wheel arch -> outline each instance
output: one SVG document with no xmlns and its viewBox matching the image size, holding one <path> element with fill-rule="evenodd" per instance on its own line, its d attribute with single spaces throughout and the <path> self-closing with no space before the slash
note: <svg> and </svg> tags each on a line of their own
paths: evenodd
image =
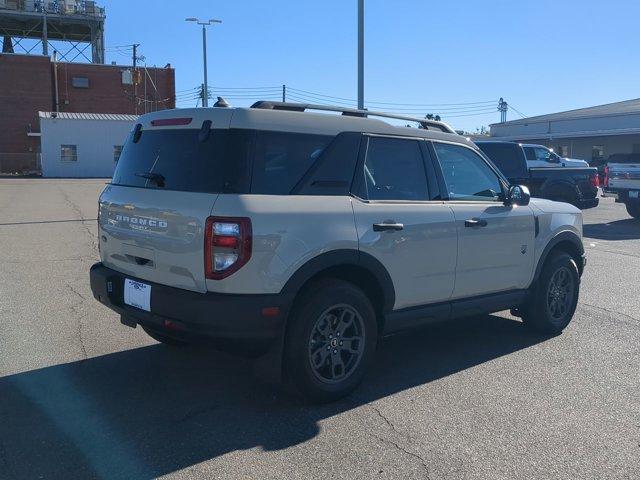
<svg viewBox="0 0 640 480">
<path fill-rule="evenodd" d="M 564 231 L 555 235 L 547 244 L 537 264 L 534 276 L 534 283 L 538 280 L 546 261 L 551 253 L 559 251 L 569 254 L 575 261 L 581 276 L 582 275 L 584 266 L 582 259 L 584 252 L 584 247 L 581 238 L 576 233 L 569 231 Z"/>
<path fill-rule="evenodd" d="M 379 317 L 392 310 L 395 303 L 395 291 L 392 280 L 387 270 L 380 261 L 371 255 L 357 250 L 347 249 L 335 250 L 321 254 L 308 261 L 295 272 L 283 287 L 282 293 L 297 295 L 312 282 L 321 278 L 332 277 L 351 282 L 363 290 L 370 298 Z"/>
</svg>

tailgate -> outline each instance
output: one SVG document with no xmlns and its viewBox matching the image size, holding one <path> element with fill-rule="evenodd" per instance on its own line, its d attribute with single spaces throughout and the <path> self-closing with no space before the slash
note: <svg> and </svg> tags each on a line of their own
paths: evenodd
<svg viewBox="0 0 640 480">
<path fill-rule="evenodd" d="M 206 292 L 204 265 L 204 227 L 218 194 L 175 191 L 162 191 L 155 189 L 108 185 L 100 198 L 99 227 L 101 260 L 106 266 L 138 278 L 179 288 L 200 292 Z"/>
</svg>

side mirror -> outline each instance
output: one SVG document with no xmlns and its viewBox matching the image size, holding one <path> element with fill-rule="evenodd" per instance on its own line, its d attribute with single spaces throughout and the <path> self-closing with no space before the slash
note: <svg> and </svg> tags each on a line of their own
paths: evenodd
<svg viewBox="0 0 640 480">
<path fill-rule="evenodd" d="M 531 196 L 529 190 L 526 186 L 522 185 L 513 185 L 509 187 L 509 188 L 505 204 L 510 205 L 514 205 L 525 206 L 529 204 Z"/>
<path fill-rule="evenodd" d="M 546 161 L 549 163 L 560 163 L 560 161 L 559 157 L 555 156 L 551 155 L 553 156 L 549 156 Z"/>
</svg>

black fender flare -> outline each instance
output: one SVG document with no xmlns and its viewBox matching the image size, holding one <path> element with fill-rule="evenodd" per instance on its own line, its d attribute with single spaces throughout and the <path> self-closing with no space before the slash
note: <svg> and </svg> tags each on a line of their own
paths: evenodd
<svg viewBox="0 0 640 480">
<path fill-rule="evenodd" d="M 580 237 L 574 232 L 565 230 L 552 237 L 545 247 L 537 264 L 534 276 L 533 283 L 537 282 L 545 262 L 550 253 L 559 243 L 568 241 L 574 245 L 581 256 L 584 255 L 584 246 Z M 582 272 L 582 265 L 578 264 L 578 268 L 581 274 Z"/>
<path fill-rule="evenodd" d="M 383 312 L 387 312 L 392 310 L 395 303 L 395 291 L 393 282 L 387 270 L 381 262 L 371 255 L 367 253 L 353 249 L 339 249 L 323 253 L 311 259 L 304 264 L 291 276 L 282 289 L 280 293 L 291 294 L 297 294 L 306 282 L 322 271 L 332 267 L 349 266 L 355 266 L 366 269 L 377 281 L 381 288 L 383 295 Z"/>
</svg>

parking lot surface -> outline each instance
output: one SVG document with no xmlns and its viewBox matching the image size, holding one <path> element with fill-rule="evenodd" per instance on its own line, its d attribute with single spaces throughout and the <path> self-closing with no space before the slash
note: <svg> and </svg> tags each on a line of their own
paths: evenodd
<svg viewBox="0 0 640 480">
<path fill-rule="evenodd" d="M 155 343 L 140 330 L 121 325 L 116 315 L 91 298 L 88 269 L 98 258 L 95 205 L 105 180 L 0 179 L 0 479 L 52 478 L 56 479 L 245 478 L 276 479 L 326 478 L 533 479 L 640 479 L 640 223 L 629 218 L 623 206 L 603 197 L 600 207 L 584 212 L 588 264 L 582 281 L 580 302 L 574 320 L 560 337 L 544 337 L 527 333 L 520 322 L 504 313 L 428 328 L 382 341 L 375 364 L 362 386 L 350 398 L 324 407 L 311 406 L 255 377 L 252 362 L 203 348 L 172 349 Z"/>
</svg>

